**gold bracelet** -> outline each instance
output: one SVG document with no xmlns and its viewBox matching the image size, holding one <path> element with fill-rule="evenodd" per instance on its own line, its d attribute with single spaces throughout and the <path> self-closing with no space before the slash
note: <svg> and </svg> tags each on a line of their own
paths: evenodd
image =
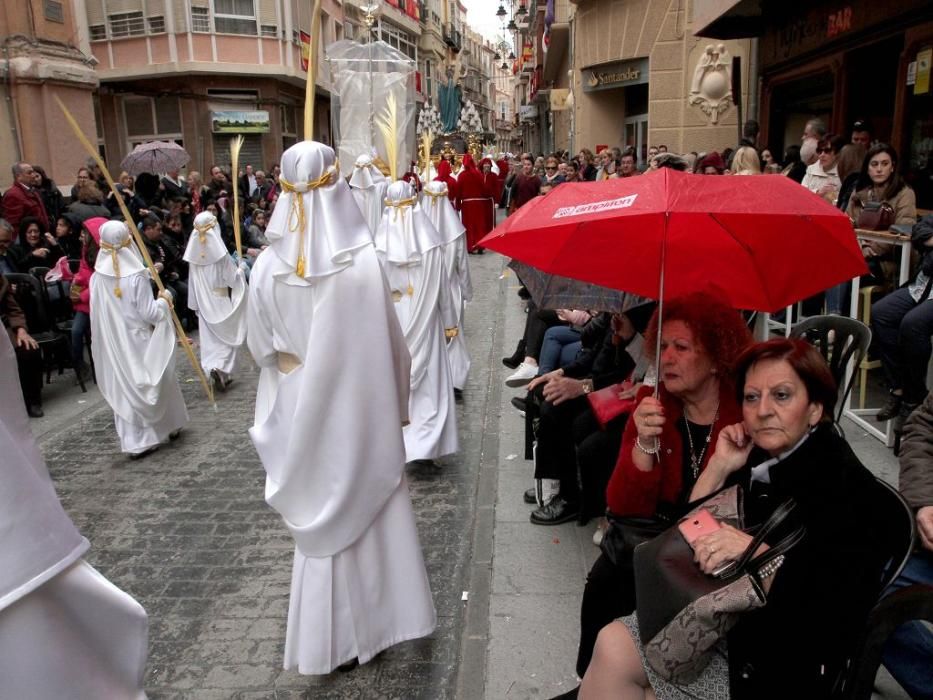
<svg viewBox="0 0 933 700">
<path fill-rule="evenodd" d="M 655 447 L 651 449 L 647 448 L 642 444 L 640 440 L 640 436 L 636 437 L 635 445 L 639 450 L 645 454 L 650 455 L 655 455 L 659 453 L 660 449 L 660 442 L 656 437 L 656 442 Z"/>
</svg>

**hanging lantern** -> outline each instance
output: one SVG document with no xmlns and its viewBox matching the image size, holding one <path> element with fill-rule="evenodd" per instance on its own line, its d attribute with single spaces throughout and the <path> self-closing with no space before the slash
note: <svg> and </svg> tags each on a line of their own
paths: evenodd
<svg viewBox="0 0 933 700">
<path fill-rule="evenodd" d="M 515 19 L 510 19 L 507 25 L 506 24 L 506 29 L 510 31 L 517 31 L 518 27 L 514 20 Z"/>
<path fill-rule="evenodd" d="M 502 59 L 500 52 L 497 50 L 495 53 L 494 57 L 494 61 L 498 61 Z"/>
<path fill-rule="evenodd" d="M 507 15 L 507 11 L 505 9 L 503 4 L 500 4 L 496 13 L 496 16 L 500 18 L 500 19 L 506 16 Z"/>
<path fill-rule="evenodd" d="M 508 59 L 512 61 L 516 60 L 516 56 L 514 53 L 514 51 L 510 51 L 510 53 Z"/>
<path fill-rule="evenodd" d="M 508 70 L 508 65 L 506 61 L 503 61 L 502 65 L 501 66 L 501 70 L 506 71 Z"/>
<path fill-rule="evenodd" d="M 528 11 L 524 2 L 521 2 L 519 7 L 516 12 L 516 16 L 523 17 L 527 15 Z"/>
</svg>

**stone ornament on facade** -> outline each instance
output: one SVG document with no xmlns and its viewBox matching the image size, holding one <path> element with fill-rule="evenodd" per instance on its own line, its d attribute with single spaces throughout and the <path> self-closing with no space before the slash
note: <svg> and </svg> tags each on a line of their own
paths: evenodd
<svg viewBox="0 0 933 700">
<path fill-rule="evenodd" d="M 690 105 L 698 106 L 708 117 L 711 124 L 717 124 L 720 116 L 728 110 L 732 104 L 731 77 L 732 58 L 722 43 L 715 45 L 711 44 L 707 45 L 694 70 L 688 101 Z"/>
</svg>

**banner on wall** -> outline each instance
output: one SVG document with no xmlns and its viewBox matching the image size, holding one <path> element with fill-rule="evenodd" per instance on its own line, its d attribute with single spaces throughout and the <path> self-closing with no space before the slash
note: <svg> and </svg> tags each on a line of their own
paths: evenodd
<svg viewBox="0 0 933 700">
<path fill-rule="evenodd" d="M 311 38 L 309 34 L 301 30 L 299 33 L 301 56 L 301 66 L 303 71 L 308 71 L 310 52 Z"/>
</svg>

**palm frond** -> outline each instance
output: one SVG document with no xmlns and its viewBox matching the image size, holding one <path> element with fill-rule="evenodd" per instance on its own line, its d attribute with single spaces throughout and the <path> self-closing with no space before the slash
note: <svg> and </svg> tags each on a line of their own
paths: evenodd
<svg viewBox="0 0 933 700">
<path fill-rule="evenodd" d="M 398 109 L 397 103 L 394 93 L 390 92 L 387 97 L 384 111 L 375 117 L 375 122 L 383 137 L 391 180 L 394 181 L 398 179 L 398 143 L 397 139 Z"/>
<path fill-rule="evenodd" d="M 238 193 L 234 192 L 234 234 L 237 260 L 241 260 L 242 250 L 241 225 L 239 207 L 239 198 Z M 241 134 L 231 139 L 230 145 L 231 165 L 232 173 L 234 177 L 238 177 L 238 166 L 240 151 L 244 142 L 244 138 Z"/>
</svg>

